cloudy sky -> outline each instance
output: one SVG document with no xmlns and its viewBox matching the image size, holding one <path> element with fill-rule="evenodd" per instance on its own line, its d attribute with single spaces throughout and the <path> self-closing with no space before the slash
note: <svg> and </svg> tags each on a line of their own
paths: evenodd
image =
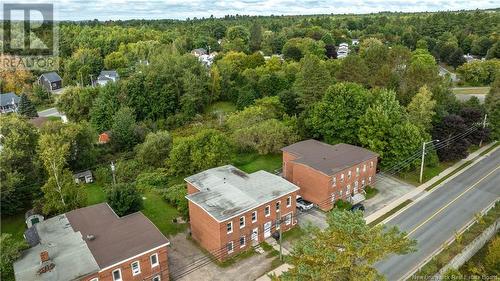
<svg viewBox="0 0 500 281">
<path fill-rule="evenodd" d="M 386 11 L 402 11 L 406 12 L 423 11 L 434 11 L 451 10 L 496 8 L 500 6 L 498 0 L 479 0 L 475 1 L 467 0 L 374 0 L 247 0 L 221 0 L 217 1 L 211 0 L 142 0 L 51 0 L 11 1 L 7 0 L 4 2 L 19 3 L 42 3 L 53 2 L 56 8 L 56 17 L 61 20 L 87 20 L 96 18 L 100 20 L 135 19 L 183 19 L 196 17 L 200 18 L 213 16 L 220 17 L 230 14 L 261 15 L 272 15 L 320 14 L 367 13 Z"/>
</svg>

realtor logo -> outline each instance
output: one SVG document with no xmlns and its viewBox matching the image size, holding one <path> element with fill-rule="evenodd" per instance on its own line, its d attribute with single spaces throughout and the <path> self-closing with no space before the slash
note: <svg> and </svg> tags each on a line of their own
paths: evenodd
<svg viewBox="0 0 500 281">
<path fill-rule="evenodd" d="M 21 4 L 13 3 L 3 3 L 2 54 L 2 66 L 14 68 L 21 65 L 26 68 L 37 69 L 56 69 L 58 51 L 57 46 L 58 38 L 56 22 L 54 20 L 54 4 L 40 3 L 33 4 L 25 3 Z"/>
</svg>

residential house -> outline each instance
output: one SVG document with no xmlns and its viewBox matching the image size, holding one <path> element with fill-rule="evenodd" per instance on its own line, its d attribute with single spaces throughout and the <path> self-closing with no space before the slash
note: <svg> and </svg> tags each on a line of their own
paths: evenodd
<svg viewBox="0 0 500 281">
<path fill-rule="evenodd" d="M 93 182 L 93 178 L 92 173 L 90 170 L 86 170 L 78 173 L 73 174 L 74 179 L 77 184 L 80 183 L 91 183 Z"/>
<path fill-rule="evenodd" d="M 375 181 L 376 170 L 378 154 L 366 149 L 352 145 L 340 143 L 341 144 L 331 145 L 310 139 L 293 144 L 282 149 L 283 155 L 283 177 L 300 187 L 300 194 L 304 199 L 314 203 L 323 210 L 328 210 L 332 208 L 335 201 L 339 199 L 351 202 L 353 204 L 358 203 L 364 200 L 364 188 L 368 185 L 373 185 Z"/>
<path fill-rule="evenodd" d="M 191 54 L 197 57 L 199 57 L 203 55 L 207 55 L 208 53 L 206 49 L 202 48 L 196 48 L 198 49 L 193 49 L 191 52 Z"/>
<path fill-rule="evenodd" d="M 111 133 L 110 131 L 106 131 L 104 132 L 100 134 L 99 133 L 98 143 L 100 144 L 104 144 L 109 143 L 109 142 L 111 138 Z"/>
<path fill-rule="evenodd" d="M 44 216 L 40 214 L 34 209 L 29 209 L 25 214 L 25 222 L 27 226 L 27 228 L 24 233 L 23 235 L 25 239 L 29 246 L 33 247 L 37 245 L 40 241 L 35 225 L 40 222 L 44 221 Z"/>
<path fill-rule="evenodd" d="M 337 58 L 342 58 L 346 57 L 349 53 L 349 48 L 347 43 L 340 43 L 338 48 L 337 51 Z"/>
<path fill-rule="evenodd" d="M 109 82 L 115 82 L 119 80 L 119 74 L 114 70 L 104 70 L 102 71 L 101 71 L 94 84 L 96 85 L 103 86 L 107 84 Z"/>
<path fill-rule="evenodd" d="M 56 91 L 62 88 L 62 78 L 55 72 L 49 72 L 41 75 L 38 79 L 38 84 L 39 84 L 47 90 L 47 91 L 52 92 Z"/>
<path fill-rule="evenodd" d="M 187 185 L 189 213 L 192 238 L 219 260 L 224 260 L 231 256 L 255 246 L 279 230 L 287 231 L 297 223 L 295 215 L 296 207 L 297 186 L 278 176 L 265 171 L 259 171 L 248 174 L 231 165 L 227 165 L 204 171 L 186 178 Z"/>
<path fill-rule="evenodd" d="M 140 212 L 121 217 L 117 216 L 108 204 L 103 203 L 75 210 L 38 223 L 34 225 L 39 241 L 36 245 L 24 251 L 21 256 L 14 264 L 14 271 L 16 280 L 45 281 L 68 281 L 72 280 L 91 281 L 130 281 L 135 280 L 164 281 L 169 280 L 167 249 L 169 242 L 165 236 Z"/>
<path fill-rule="evenodd" d="M 359 45 L 359 39 L 352 39 L 351 42 L 352 45 L 355 46 Z"/>
<path fill-rule="evenodd" d="M 17 112 L 18 107 L 20 99 L 20 97 L 15 94 L 16 93 L 11 92 L 10 93 L 0 94 L 0 113 L 6 113 Z"/>
</svg>

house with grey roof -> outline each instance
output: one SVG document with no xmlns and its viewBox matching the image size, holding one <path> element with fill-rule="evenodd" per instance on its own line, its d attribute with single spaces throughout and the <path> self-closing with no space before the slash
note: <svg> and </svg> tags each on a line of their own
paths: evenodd
<svg viewBox="0 0 500 281">
<path fill-rule="evenodd" d="M 101 71 L 95 82 L 96 85 L 103 86 L 110 82 L 115 82 L 119 80 L 119 75 L 116 70 L 105 70 Z"/>
<path fill-rule="evenodd" d="M 45 88 L 47 91 L 52 92 L 56 91 L 62 88 L 62 78 L 55 72 L 49 72 L 47 73 L 43 73 L 38 79 L 38 84 Z"/>
<path fill-rule="evenodd" d="M 20 99 L 20 97 L 15 94 L 16 93 L 11 92 L 10 93 L 0 94 L 0 113 L 6 113 L 17 112 L 18 106 Z"/>
<path fill-rule="evenodd" d="M 122 217 L 117 216 L 108 204 L 102 203 L 71 211 L 34 224 L 24 235 L 31 247 L 22 252 L 21 256 L 14 264 L 14 272 L 16 280 L 44 281 L 59 281 L 82 280 L 86 281 L 107 280 L 121 281 L 128 280 L 150 280 L 157 281 L 169 279 L 167 249 L 169 241 L 158 229 L 155 225 L 140 212 L 133 213 Z"/>
<path fill-rule="evenodd" d="M 347 201 L 353 204 L 359 203 L 365 199 L 364 195 L 366 186 L 373 185 L 375 181 L 376 170 L 378 154 L 367 149 L 353 145 L 341 143 L 332 145 L 312 139 L 301 141 L 286 147 L 282 148 L 283 156 L 283 177 L 300 187 L 300 195 L 306 200 L 314 203 L 320 208 L 324 210 L 330 210 L 337 199 Z"/>
<path fill-rule="evenodd" d="M 187 187 L 191 232 L 192 238 L 219 260 L 223 260 L 254 245 L 258 244 L 276 232 L 290 230 L 296 223 L 296 196 L 299 189 L 296 185 L 274 174 L 262 170 L 252 173 L 246 173 L 231 165 L 227 165 L 206 170 L 186 178 Z"/>
</svg>

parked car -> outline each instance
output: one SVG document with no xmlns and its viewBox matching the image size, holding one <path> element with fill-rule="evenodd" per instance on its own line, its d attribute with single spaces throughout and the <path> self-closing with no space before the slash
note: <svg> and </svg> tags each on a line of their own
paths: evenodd
<svg viewBox="0 0 500 281">
<path fill-rule="evenodd" d="M 296 203 L 298 209 L 302 211 L 304 211 L 309 210 L 313 208 L 313 203 L 309 202 L 310 201 L 304 200 L 301 196 L 297 196 Z"/>
<path fill-rule="evenodd" d="M 359 203 L 354 205 L 353 205 L 350 210 L 353 211 L 359 211 L 364 212 L 365 210 L 365 208 L 363 204 Z"/>
</svg>

